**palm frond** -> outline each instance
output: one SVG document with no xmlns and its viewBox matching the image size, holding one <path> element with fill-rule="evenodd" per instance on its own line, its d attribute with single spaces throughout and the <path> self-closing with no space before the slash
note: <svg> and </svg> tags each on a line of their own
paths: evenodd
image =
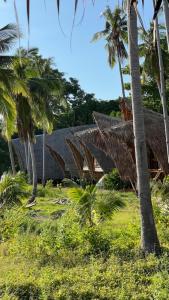
<svg viewBox="0 0 169 300">
<path fill-rule="evenodd" d="M 0 29 L 0 52 L 2 52 L 9 51 L 9 50 L 13 44 L 16 40 L 18 36 L 18 27 L 16 25 L 12 24 L 7 24 L 7 25 L 1 28 Z"/>
</svg>

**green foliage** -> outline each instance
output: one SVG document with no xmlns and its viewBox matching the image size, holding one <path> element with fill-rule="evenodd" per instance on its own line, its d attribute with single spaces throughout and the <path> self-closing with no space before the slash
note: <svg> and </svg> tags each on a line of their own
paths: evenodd
<svg viewBox="0 0 169 300">
<path fill-rule="evenodd" d="M 83 224 L 88 224 L 92 226 L 99 222 L 111 217 L 113 213 L 114 212 L 125 206 L 125 203 L 123 199 L 119 196 L 113 192 L 109 192 L 97 190 L 95 186 L 87 186 L 83 189 L 84 188 L 75 188 L 69 189 L 67 193 L 69 198 L 75 203 L 75 206 L 80 216 L 80 222 Z"/>
<path fill-rule="evenodd" d="M 24 174 L 19 172 L 14 177 L 12 174 L 8 173 L 4 173 L 1 178 L 0 183 L 0 201 L 1 207 L 4 205 L 11 206 L 15 204 L 19 204 L 20 202 L 21 197 L 25 196 L 25 192 L 26 182 Z"/>
<path fill-rule="evenodd" d="M 97 196 L 96 209 L 96 210 L 99 214 L 102 220 L 103 219 L 110 218 L 114 212 L 118 211 L 120 209 L 125 207 L 125 203 L 123 199 L 118 195 L 114 192 L 99 192 Z"/>
<path fill-rule="evenodd" d="M 104 185 L 105 189 L 112 190 L 120 190 L 125 189 L 130 187 L 130 184 L 127 182 L 125 182 L 121 180 L 118 172 L 117 169 L 113 169 L 109 174 L 108 173 L 104 179 Z"/>
<path fill-rule="evenodd" d="M 49 299 L 72 300 L 94 299 L 103 300 L 118 300 L 129 299 L 133 300 L 148 299 L 167 299 L 169 291 L 168 287 L 169 279 L 168 247 L 169 243 L 169 227 L 167 223 L 163 223 L 163 218 L 158 223 L 158 229 L 161 241 L 164 248 L 163 254 L 159 259 L 153 255 L 144 257 L 139 253 L 140 231 L 138 210 L 139 204 L 133 193 L 111 194 L 116 198 L 125 199 L 126 206 L 125 210 L 121 209 L 114 214 L 113 218 L 107 218 L 96 226 L 81 226 L 76 210 L 76 205 L 64 205 L 65 212 L 62 217 L 56 220 L 51 218 L 51 211 L 61 210 L 62 206 L 52 203 L 51 196 L 37 197 L 37 205 L 29 209 L 16 206 L 12 209 L 3 208 L 0 212 L 0 267 L 1 271 L 0 280 L 0 299 L 36 299 L 45 300 Z M 48 193 L 56 198 L 65 197 L 68 191 L 62 188 L 62 192 L 53 187 L 48 187 Z M 104 191 L 104 196 L 97 191 L 97 200 L 106 198 L 110 192 Z M 73 203 L 78 203 L 82 193 L 78 192 Z M 87 191 L 92 194 L 92 188 Z M 108 211 L 106 206 L 106 215 Z"/>
<path fill-rule="evenodd" d="M 74 181 L 68 178 L 64 178 L 62 181 L 62 185 L 65 187 L 78 187 L 78 184 Z"/>
<path fill-rule="evenodd" d="M 93 219 L 93 213 L 94 205 L 96 198 L 96 187 L 92 185 L 90 186 L 86 186 L 86 188 L 85 189 L 81 188 L 75 188 L 69 189 L 67 193 L 69 198 L 73 201 L 75 201 L 80 218 L 81 223 L 84 224 L 89 223 L 91 227 L 94 224 Z"/>
<path fill-rule="evenodd" d="M 156 203 L 159 208 L 162 214 L 169 215 L 169 176 L 166 176 L 163 181 L 164 182 L 157 181 L 159 182 L 153 182 L 152 185 L 152 193 L 153 195 L 156 199 Z"/>
<path fill-rule="evenodd" d="M 9 157 L 8 148 L 7 142 L 5 142 L 1 137 L 0 140 L 0 177 L 5 171 L 9 170 L 10 166 L 10 161 Z"/>
</svg>

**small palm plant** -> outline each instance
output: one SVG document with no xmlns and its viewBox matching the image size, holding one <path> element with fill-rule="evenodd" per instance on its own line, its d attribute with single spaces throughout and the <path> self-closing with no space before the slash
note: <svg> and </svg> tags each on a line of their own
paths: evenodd
<svg viewBox="0 0 169 300">
<path fill-rule="evenodd" d="M 94 204 L 96 200 L 96 187 L 93 185 L 89 186 L 86 186 L 85 189 L 81 188 L 72 188 L 68 190 L 68 197 L 73 201 L 76 203 L 77 210 L 80 216 L 80 222 L 83 224 L 87 224 L 88 222 L 90 226 L 93 226 L 94 225 L 92 213 L 93 213 L 94 205 Z"/>
<path fill-rule="evenodd" d="M 26 183 L 24 175 L 20 172 L 19 172 L 14 176 L 9 173 L 4 173 L 1 178 L 0 183 L 0 207 L 1 209 L 4 205 L 11 206 L 15 204 L 20 204 L 20 201 L 21 197 L 25 196 L 25 191 Z"/>
<path fill-rule="evenodd" d="M 98 212 L 100 216 L 100 220 L 104 220 L 108 218 L 111 218 L 112 214 L 119 210 L 120 209 L 125 207 L 125 203 L 124 201 L 118 194 L 113 191 L 109 192 L 108 191 L 104 191 L 104 192 L 99 193 L 97 197 L 96 207 L 96 211 Z"/>
<path fill-rule="evenodd" d="M 108 192 L 104 191 L 104 192 L 97 191 L 96 186 L 90 185 L 92 186 L 87 186 L 83 189 L 84 188 L 76 188 L 76 187 L 69 189 L 67 193 L 70 200 L 71 200 L 76 204 L 76 208 L 79 215 L 81 224 L 85 225 L 89 224 L 89 226 L 94 226 L 95 224 L 94 218 L 96 214 L 97 215 L 99 220 L 102 221 L 106 219 L 111 217 L 113 213 L 114 212 L 125 206 L 125 204 L 123 200 L 113 192 Z"/>
</svg>

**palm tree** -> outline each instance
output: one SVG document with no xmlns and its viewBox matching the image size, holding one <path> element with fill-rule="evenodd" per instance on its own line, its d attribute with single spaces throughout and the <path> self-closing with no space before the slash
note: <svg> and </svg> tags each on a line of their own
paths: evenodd
<svg viewBox="0 0 169 300">
<path fill-rule="evenodd" d="M 153 77 L 156 81 L 160 96 L 161 96 L 160 72 L 159 62 L 158 58 L 158 54 L 157 41 L 154 42 L 154 24 L 150 22 L 150 29 L 146 31 L 141 28 L 139 29 L 139 33 L 141 41 L 142 41 L 140 45 L 139 46 L 139 53 L 140 57 L 144 58 L 142 72 L 144 78 L 147 75 Z M 165 37 L 162 26 L 159 26 L 159 36 L 161 45 L 161 49 L 162 55 L 164 60 L 168 60 L 168 54 L 165 48 L 166 43 L 165 41 Z M 166 70 L 165 74 L 165 78 L 167 76 L 168 70 Z"/>
<path fill-rule="evenodd" d="M 30 91 L 32 95 L 33 101 L 35 103 L 34 108 L 34 112 L 36 121 L 38 127 L 43 129 L 43 166 L 42 183 L 44 187 L 46 182 L 45 167 L 45 149 L 46 133 L 51 134 L 53 129 L 54 117 L 51 104 L 52 101 L 58 104 L 58 113 L 60 105 L 65 105 L 65 101 L 62 95 L 62 88 L 61 84 L 52 68 L 52 63 L 53 63 L 51 58 L 47 59 L 43 59 L 40 55 L 35 54 L 34 58 L 34 62 L 38 70 L 39 78 L 32 78 L 30 81 Z"/>
<path fill-rule="evenodd" d="M 122 199 L 113 192 L 101 192 L 97 193 L 97 191 L 96 186 L 90 185 L 92 186 L 87 186 L 83 188 L 76 187 L 68 189 L 67 194 L 68 194 L 68 198 L 72 200 L 75 205 L 76 208 L 80 217 L 80 222 L 82 225 L 85 224 L 89 224 L 91 227 L 95 225 L 95 222 L 93 217 L 96 212 L 99 217 L 100 217 L 100 221 L 107 219 L 105 218 L 110 218 L 114 212 L 124 207 L 125 207 L 125 203 L 123 199 Z"/>
<path fill-rule="evenodd" d="M 106 22 L 105 24 L 105 28 L 102 32 L 97 32 L 93 37 L 92 41 L 96 41 L 100 39 L 100 38 L 104 38 L 106 41 L 105 49 L 106 48 L 108 52 L 108 61 L 111 68 L 113 68 L 115 64 L 117 59 L 119 67 L 119 71 L 120 75 L 122 92 L 123 98 L 125 98 L 125 91 L 123 78 L 122 69 L 122 64 L 123 60 L 127 58 L 127 52 L 125 47 L 125 43 L 127 40 L 127 23 L 126 14 L 118 7 L 112 12 L 110 8 L 108 6 L 107 8 L 103 13 Z"/>
<path fill-rule="evenodd" d="M 7 24 L 7 25 L 1 28 L 0 29 L 0 53 L 2 53 L 6 52 L 10 50 L 13 44 L 16 40 L 18 36 L 18 34 L 20 35 L 18 27 L 14 24 Z"/>
<path fill-rule="evenodd" d="M 169 130 L 168 115 L 167 106 L 166 91 L 164 73 L 164 68 L 162 54 L 160 42 L 160 35 L 159 30 L 158 17 L 156 17 L 154 22 L 155 24 L 155 28 L 157 44 L 158 56 L 160 79 L 161 103 L 162 101 L 163 113 L 164 125 L 165 129 L 166 145 L 168 161 L 169 163 Z M 154 4 L 155 6 L 155 1 L 153 0 Z"/>
<path fill-rule="evenodd" d="M 14 159 L 12 146 L 11 139 L 12 136 L 15 131 L 16 111 L 15 102 L 14 104 L 13 100 L 8 93 L 1 88 L 0 89 L 0 113 L 2 117 L 2 128 L 1 133 L 5 140 L 7 141 L 8 145 L 10 159 L 11 163 L 11 167 L 13 175 L 17 174 L 16 173 L 15 164 Z M 1 86 L 1 82 L 0 84 Z"/>
<path fill-rule="evenodd" d="M 11 80 L 14 78 L 11 78 L 11 74 L 6 70 L 5 69 L 6 64 L 10 62 L 10 57 L 5 57 L 1 55 L 0 58 L 0 92 L 1 96 L 0 107 L 0 112 L 3 118 L 3 124 L 2 133 L 8 143 L 9 154 L 10 156 L 11 166 L 13 174 L 15 174 L 16 173 L 13 153 L 11 139 L 11 137 L 15 130 L 15 122 L 16 114 L 15 105 L 12 98 L 10 94 Z M 12 24 L 7 24 L 7 25 L 1 28 L 0 29 L 0 53 L 3 53 L 10 50 L 10 49 L 18 36 L 19 31 L 16 25 Z"/>
<path fill-rule="evenodd" d="M 167 0 L 163 0 L 163 7 L 165 19 L 166 33 L 168 48 L 168 52 L 169 50 L 169 5 Z"/>
<path fill-rule="evenodd" d="M 133 127 L 135 139 L 135 152 L 136 160 L 137 182 L 138 194 L 140 201 L 141 225 L 141 236 L 142 248 L 144 252 L 150 253 L 152 252 L 159 253 L 160 249 L 157 233 L 154 220 L 150 189 L 149 182 L 149 178 L 147 158 L 146 144 L 145 140 L 144 119 L 142 102 L 141 91 L 140 71 L 139 60 L 138 37 L 137 20 L 137 16 L 136 11 L 134 5 L 137 5 L 137 1 L 133 1 L 127 0 L 128 26 L 129 59 L 131 77 L 132 99 L 133 123 Z"/>
<path fill-rule="evenodd" d="M 14 86 L 12 91 L 14 100 L 16 104 L 17 118 L 17 126 L 18 134 L 22 141 L 28 143 L 31 157 L 32 166 L 33 182 L 32 198 L 28 201 L 32 203 L 35 199 L 37 190 L 37 177 L 36 166 L 33 142 L 34 144 L 34 133 L 35 119 L 33 119 L 32 109 L 31 105 L 32 101 L 30 90 L 30 86 L 29 86 L 31 78 L 37 74 L 36 70 L 32 66 L 29 57 L 23 57 L 20 51 L 20 57 L 16 56 L 13 59 L 11 66 L 11 68 L 15 76 L 16 80 L 20 88 L 18 90 L 16 85 Z"/>
</svg>

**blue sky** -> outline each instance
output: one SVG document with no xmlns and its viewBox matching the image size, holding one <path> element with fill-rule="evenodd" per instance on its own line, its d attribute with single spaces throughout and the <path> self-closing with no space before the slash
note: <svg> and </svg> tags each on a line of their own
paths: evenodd
<svg viewBox="0 0 169 300">
<path fill-rule="evenodd" d="M 66 36 L 64 36 L 59 26 L 56 5 L 56 0 L 31 0 L 30 33 L 30 40 L 29 38 L 30 47 L 38 47 L 41 54 L 45 57 L 53 57 L 57 68 L 61 71 L 65 73 L 66 77 L 74 77 L 78 79 L 82 88 L 87 92 L 94 93 L 98 99 L 114 99 L 121 95 L 120 80 L 117 66 L 112 71 L 107 64 L 107 54 L 104 48 L 104 41 L 100 41 L 96 43 L 90 43 L 91 39 L 94 33 L 103 29 L 104 25 L 104 20 L 99 16 L 107 4 L 113 8 L 118 1 L 112 0 L 95 0 L 95 6 L 91 5 L 92 0 L 86 0 L 86 5 L 85 14 L 82 22 L 78 25 L 80 19 L 83 13 L 83 0 L 80 0 L 73 31 L 72 44 L 72 49 L 70 46 L 70 40 L 71 28 L 73 20 L 73 6 L 74 0 L 61 0 L 62 4 L 60 10 L 60 21 Z M 26 9 L 26 0 L 16 0 L 16 3 L 19 16 L 20 27 L 24 37 L 21 41 L 21 46 L 26 47 L 28 43 Z M 5 3 L 1 0 L 0 3 L 0 13 L 1 27 L 10 22 L 15 22 L 15 15 L 14 11 L 13 0 L 9 0 Z M 146 25 L 152 17 L 152 9 L 151 0 L 148 0 L 145 5 L 144 12 L 140 9 L 143 19 Z M 13 50 L 18 47 L 18 44 Z"/>
</svg>

